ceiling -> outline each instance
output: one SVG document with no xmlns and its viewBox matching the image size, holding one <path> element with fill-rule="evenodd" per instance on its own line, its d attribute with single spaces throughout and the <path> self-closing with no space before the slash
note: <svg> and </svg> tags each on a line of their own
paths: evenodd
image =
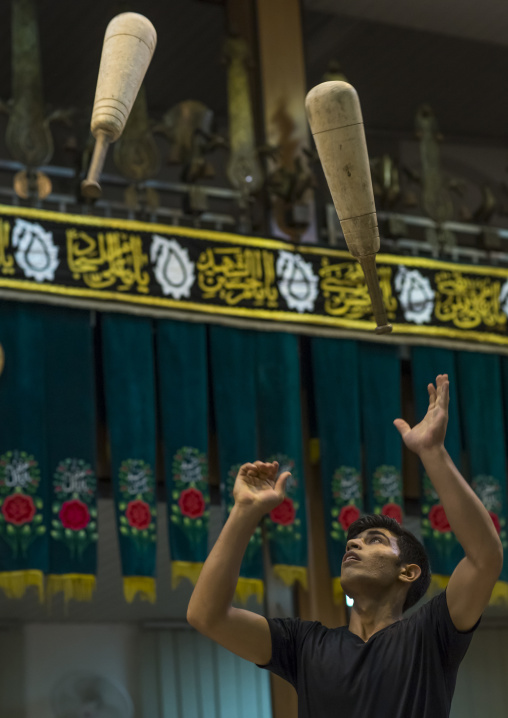
<svg viewBox="0 0 508 718">
<path fill-rule="evenodd" d="M 484 42 L 508 45 L 508 35 L 506 31 L 508 23 L 508 3 L 504 0 L 421 0 L 304 0 L 305 6 L 311 10 L 371 21 L 408 28 Z"/>
<path fill-rule="evenodd" d="M 422 30 L 315 10 L 319 2 L 313 2 L 304 9 L 304 24 L 307 74 L 309 87 L 320 82 L 330 57 L 338 59 L 346 76 L 359 92 L 367 130 L 390 134 L 413 134 L 415 111 L 425 101 L 432 106 L 446 140 L 506 143 L 508 139 L 508 46 Z M 503 25 L 508 28 L 508 3 L 506 3 L 506 21 Z M 423 4 L 411 2 L 410 7 Z M 337 0 L 336 7 L 344 4 Z"/>
</svg>

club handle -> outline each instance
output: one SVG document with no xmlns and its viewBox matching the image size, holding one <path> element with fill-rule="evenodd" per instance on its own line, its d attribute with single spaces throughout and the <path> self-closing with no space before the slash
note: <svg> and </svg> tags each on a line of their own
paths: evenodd
<svg viewBox="0 0 508 718">
<path fill-rule="evenodd" d="M 371 300 L 374 317 L 376 325 L 375 334 L 384 334 L 392 332 L 392 326 L 388 321 L 382 293 L 376 268 L 376 254 L 370 254 L 357 257 L 363 270 Z"/>
<path fill-rule="evenodd" d="M 110 143 L 110 140 L 106 132 L 98 131 L 92 157 L 88 172 L 86 179 L 81 182 L 81 194 L 88 199 L 96 199 L 102 196 L 102 190 L 99 181 L 100 176 L 102 172 L 105 160 Z"/>
</svg>

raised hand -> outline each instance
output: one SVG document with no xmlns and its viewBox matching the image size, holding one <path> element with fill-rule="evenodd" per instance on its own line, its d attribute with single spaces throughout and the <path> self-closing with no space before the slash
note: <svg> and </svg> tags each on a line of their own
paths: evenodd
<svg viewBox="0 0 508 718">
<path fill-rule="evenodd" d="M 429 406 L 425 417 L 420 423 L 411 428 L 407 422 L 399 418 L 393 422 L 400 433 L 406 446 L 412 451 L 419 455 L 423 452 L 442 447 L 444 443 L 448 419 L 449 389 L 448 375 L 437 375 L 435 387 L 432 383 L 428 385 L 429 399 Z"/>
<path fill-rule="evenodd" d="M 241 466 L 235 481 L 233 493 L 236 506 L 241 506 L 263 514 L 269 512 L 283 501 L 286 481 L 291 472 L 285 472 L 277 478 L 279 466 L 278 462 L 265 463 L 260 461 L 252 463 L 247 463 Z"/>
</svg>

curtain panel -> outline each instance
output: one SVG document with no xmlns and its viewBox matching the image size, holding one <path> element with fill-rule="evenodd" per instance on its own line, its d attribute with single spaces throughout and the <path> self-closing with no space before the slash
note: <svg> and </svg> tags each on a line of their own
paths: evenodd
<svg viewBox="0 0 508 718">
<path fill-rule="evenodd" d="M 97 504 L 96 455 L 95 449 L 96 435 L 94 348 L 90 312 L 54 308 L 45 319 L 46 361 L 45 369 L 46 403 L 45 419 L 47 450 L 47 477 L 49 485 L 51 507 L 50 562 L 47 589 L 49 599 L 62 591 L 66 602 L 72 599 L 86 601 L 91 600 L 96 583 L 98 526 L 97 521 Z"/>
<path fill-rule="evenodd" d="M 359 352 L 358 343 L 354 341 L 319 338 L 311 338 L 311 344 L 314 391 L 320 452 L 323 505 L 329 563 L 334 599 L 337 604 L 344 598 L 340 583 L 341 564 L 346 548 L 346 539 L 349 526 L 365 512 L 362 475 L 361 414 L 359 378 Z"/>
<path fill-rule="evenodd" d="M 236 476 L 241 465 L 257 459 L 256 383 L 255 362 L 256 335 L 252 332 L 217 326 L 209 326 L 213 389 L 213 399 L 220 472 L 221 501 L 224 509 L 224 520 L 228 517 L 234 504 L 233 489 Z M 262 528 L 260 523 L 251 537 L 242 562 L 235 597 L 244 604 L 254 594 L 261 604 L 264 596 L 264 577 L 262 543 Z"/>
<path fill-rule="evenodd" d="M 299 581 L 303 587 L 307 588 L 307 543 L 305 497 L 305 484 L 302 437 L 300 366 L 298 336 L 274 332 L 256 334 L 257 412 L 259 457 L 266 461 L 279 461 L 280 472 L 291 471 L 291 476 L 286 483 L 286 497 L 265 519 L 266 534 L 269 542 L 270 556 L 274 573 L 289 586 Z"/>
<path fill-rule="evenodd" d="M 197 324 L 159 320 L 157 324 L 156 339 L 159 382 L 159 401 L 164 455 L 165 481 L 168 505 L 168 523 L 173 589 L 183 577 L 195 584 L 207 555 L 210 496 L 208 477 L 208 392 L 206 326 Z"/>
<path fill-rule="evenodd" d="M 103 364 L 107 420 L 109 433 L 111 457 L 111 470 L 116 508 L 125 600 L 132 602 L 137 594 L 153 603 L 156 598 L 155 569 L 156 549 L 156 490 L 155 471 L 156 449 L 156 411 L 152 320 L 116 314 L 107 314 L 102 317 Z"/>
<path fill-rule="evenodd" d="M 45 342 L 43 321 L 45 309 L 31 305 L 0 302 L 0 333 L 5 356 L 5 365 L 0 384 L 0 587 L 9 598 L 21 598 L 28 587 L 35 586 L 42 601 L 44 590 L 44 576 L 49 570 L 49 538 L 50 498 L 49 483 L 44 476 L 47 465 L 47 452 L 45 426 L 45 385 L 44 364 Z"/>
</svg>

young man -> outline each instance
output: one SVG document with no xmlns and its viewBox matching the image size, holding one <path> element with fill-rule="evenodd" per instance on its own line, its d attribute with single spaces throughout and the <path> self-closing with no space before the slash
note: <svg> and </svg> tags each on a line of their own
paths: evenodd
<svg viewBox="0 0 508 718">
<path fill-rule="evenodd" d="M 466 555 L 456 568 L 446 590 L 405 619 L 401 614 L 424 594 L 431 579 L 426 555 L 418 541 L 394 521 L 378 517 L 364 517 L 351 526 L 341 572 L 342 587 L 354 600 L 349 627 L 329 629 L 316 622 L 293 619 L 269 619 L 231 605 L 244 551 L 252 533 L 262 516 L 282 501 L 288 472 L 277 478 L 278 465 L 258 462 L 241 466 L 234 488 L 235 506 L 203 569 L 189 603 L 187 618 L 196 629 L 238 655 L 272 671 L 291 682 L 298 692 L 299 718 L 448 718 L 457 671 L 500 573 L 503 559 L 502 547 L 491 517 L 454 465 L 444 447 L 448 415 L 449 385 L 447 375 L 438 375 L 435 385 L 429 384 L 429 409 L 423 421 L 412 429 L 401 418 L 394 421 L 407 447 L 418 455 L 439 496 L 451 526 Z"/>
</svg>

